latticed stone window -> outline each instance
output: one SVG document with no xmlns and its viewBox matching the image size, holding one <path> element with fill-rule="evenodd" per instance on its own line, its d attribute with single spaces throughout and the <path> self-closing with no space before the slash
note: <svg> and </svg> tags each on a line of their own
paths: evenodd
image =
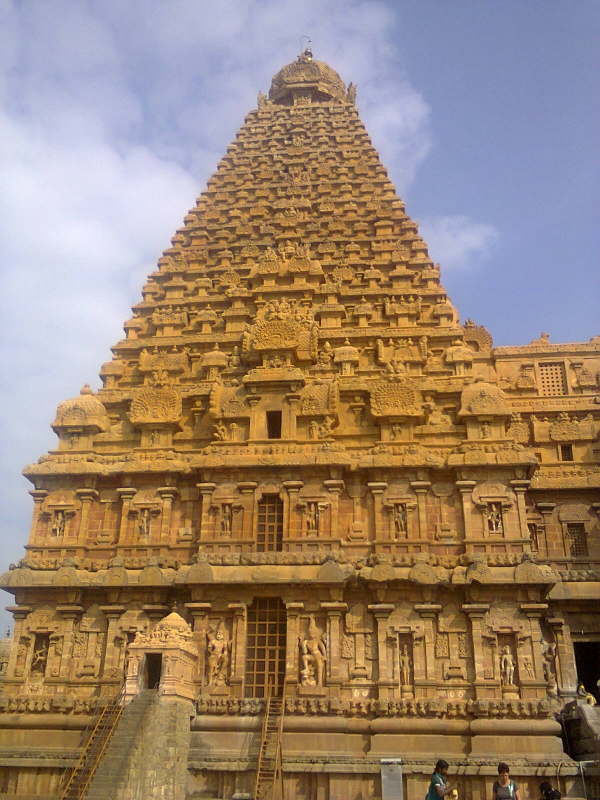
<svg viewBox="0 0 600 800">
<path fill-rule="evenodd" d="M 266 495 L 261 500 L 258 505 L 257 544 L 257 551 L 261 552 L 276 551 L 282 551 L 283 527 L 283 501 L 276 495 Z"/>
<path fill-rule="evenodd" d="M 570 444 L 564 444 L 560 446 L 560 461 L 571 462 L 574 460 L 573 451 L 573 446 Z"/>
<path fill-rule="evenodd" d="M 566 542 L 569 555 L 574 558 L 588 557 L 587 537 L 584 523 L 568 523 L 566 527 Z"/>
<path fill-rule="evenodd" d="M 271 685 L 273 694 L 281 695 L 285 673 L 286 653 L 286 610 L 280 598 L 257 598 L 248 609 L 247 625 L 246 676 L 245 683 L 246 695 L 252 697 L 265 697 L 268 685 Z"/>
<path fill-rule="evenodd" d="M 558 362 L 556 363 L 544 363 L 539 365 L 540 380 L 541 388 L 541 394 L 547 396 L 554 396 L 567 394 L 563 363 Z"/>
</svg>

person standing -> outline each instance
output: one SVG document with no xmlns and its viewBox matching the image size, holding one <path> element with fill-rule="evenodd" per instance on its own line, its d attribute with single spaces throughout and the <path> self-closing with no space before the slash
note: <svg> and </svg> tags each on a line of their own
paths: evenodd
<svg viewBox="0 0 600 800">
<path fill-rule="evenodd" d="M 447 783 L 447 776 L 449 765 L 444 759 L 439 759 L 436 764 L 431 779 L 430 785 L 425 800 L 438 800 L 451 794 L 460 784 L 451 785 Z"/>
<path fill-rule="evenodd" d="M 493 793 L 492 800 L 520 800 L 519 788 L 517 783 L 510 779 L 510 772 L 509 767 L 506 763 L 502 762 L 498 764 L 498 772 L 499 776 L 498 780 L 493 783 Z"/>
</svg>

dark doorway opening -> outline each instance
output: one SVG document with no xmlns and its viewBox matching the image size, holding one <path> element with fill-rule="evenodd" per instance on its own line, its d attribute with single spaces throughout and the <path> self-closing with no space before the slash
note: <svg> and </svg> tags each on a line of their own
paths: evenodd
<svg viewBox="0 0 600 800">
<path fill-rule="evenodd" d="M 160 684 L 162 669 L 162 654 L 146 654 L 146 689 L 158 689 Z"/>
<path fill-rule="evenodd" d="M 269 439 L 281 439 L 282 435 L 282 411 L 266 411 L 267 431 L 267 435 Z"/>
<path fill-rule="evenodd" d="M 600 641 L 598 642 L 574 642 L 575 659 L 578 679 L 578 683 L 583 683 L 588 692 L 594 695 L 598 701 L 600 698 L 597 683 L 600 678 Z"/>
</svg>

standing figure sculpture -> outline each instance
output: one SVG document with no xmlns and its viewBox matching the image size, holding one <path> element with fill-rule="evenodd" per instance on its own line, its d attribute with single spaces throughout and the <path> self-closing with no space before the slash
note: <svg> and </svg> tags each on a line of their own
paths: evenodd
<svg viewBox="0 0 600 800">
<path fill-rule="evenodd" d="M 229 662 L 230 660 L 230 643 L 228 633 L 223 619 L 221 619 L 216 628 L 216 633 L 213 628 L 209 628 L 206 633 L 208 644 L 208 685 L 219 686 L 227 683 Z"/>
<path fill-rule="evenodd" d="M 411 661 L 407 645 L 405 643 L 400 650 L 400 666 L 401 686 L 410 686 L 410 677 Z"/>
<path fill-rule="evenodd" d="M 509 646 L 505 646 L 501 649 L 500 660 L 500 672 L 502 685 L 507 686 L 513 686 L 514 684 L 515 666 L 514 659 Z"/>
<path fill-rule="evenodd" d="M 300 645 L 302 662 L 303 668 L 301 672 L 302 685 L 308 686 L 315 685 L 319 687 L 323 687 L 324 672 L 325 664 L 327 660 L 327 652 L 325 644 L 323 640 L 323 632 L 317 626 L 313 615 L 311 615 L 308 630 L 308 637 L 303 640 L 300 637 Z"/>
</svg>

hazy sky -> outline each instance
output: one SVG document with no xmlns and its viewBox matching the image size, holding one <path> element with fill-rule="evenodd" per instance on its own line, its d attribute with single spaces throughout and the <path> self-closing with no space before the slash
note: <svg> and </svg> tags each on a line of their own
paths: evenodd
<svg viewBox="0 0 600 800">
<path fill-rule="evenodd" d="M 600 4 L 595 0 L 355 0 L 0 0 L 0 261 L 2 276 L 0 327 L 2 355 L 1 567 L 22 556 L 32 507 L 20 469 L 55 444 L 50 426 L 58 401 L 75 396 L 86 381 L 99 388 L 98 367 L 107 360 L 148 274 L 202 188 L 261 90 L 267 92 L 272 75 L 300 53 L 299 37 L 309 35 L 316 59 L 327 61 L 346 80 L 358 84 L 358 107 L 382 159 L 442 270 L 442 279 L 462 317 L 487 325 L 497 345 L 525 343 L 547 330 L 552 341 L 582 341 L 598 334 L 599 74 Z"/>
</svg>

